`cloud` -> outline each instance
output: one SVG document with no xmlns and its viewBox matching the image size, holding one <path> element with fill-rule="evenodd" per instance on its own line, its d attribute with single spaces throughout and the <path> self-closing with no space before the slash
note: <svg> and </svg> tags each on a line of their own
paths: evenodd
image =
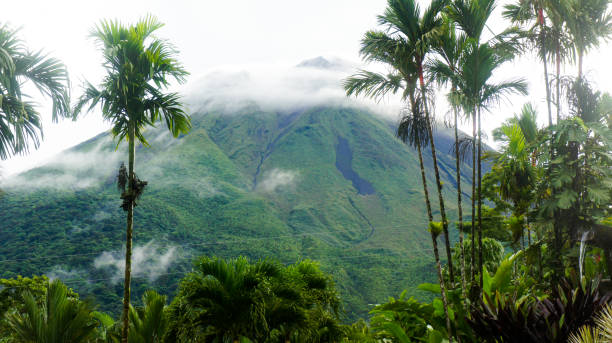
<svg viewBox="0 0 612 343">
<path fill-rule="evenodd" d="M 256 189 L 263 192 L 273 192 L 280 188 L 293 186 L 297 181 L 298 177 L 298 173 L 295 171 L 287 170 L 283 170 L 278 168 L 274 168 L 265 174 L 264 178 L 257 184 Z"/>
<path fill-rule="evenodd" d="M 41 164 L 45 168 L 12 176 L 2 181 L 0 186 L 7 189 L 16 188 L 29 190 L 46 189 L 64 190 L 69 189 L 83 189 L 99 185 L 116 172 L 122 156 L 119 152 L 111 148 L 112 143 L 110 137 L 104 137 L 97 142 L 94 147 L 80 151 L 68 150 L 54 156 Z"/>
<path fill-rule="evenodd" d="M 264 111 L 293 111 L 298 108 L 314 106 L 361 106 L 380 114 L 387 116 L 391 114 L 396 117 L 399 110 L 399 102 L 395 101 L 385 102 L 377 104 L 370 100 L 346 96 L 342 86 L 343 80 L 357 71 L 359 65 L 338 59 L 317 57 L 300 63 L 296 66 L 262 65 L 232 66 L 217 69 L 203 76 L 193 83 L 187 86 L 186 99 L 193 110 L 220 110 L 230 114 L 255 102 Z"/>
<path fill-rule="evenodd" d="M 99 210 L 101 211 L 96 212 L 93 217 L 92 219 L 97 222 L 105 220 L 109 218 L 111 218 L 112 215 L 110 213 L 103 211 Z"/>
<path fill-rule="evenodd" d="M 68 270 L 64 269 L 62 266 L 56 265 L 50 271 L 44 274 L 51 280 L 59 279 L 65 282 L 80 280 L 83 280 L 85 273 L 81 270 L 72 269 Z"/>
<path fill-rule="evenodd" d="M 171 264 L 177 259 L 176 246 L 171 246 L 164 249 L 160 248 L 152 239 L 147 244 L 139 246 L 135 245 L 132 251 L 132 277 L 146 276 L 150 281 L 154 281 L 161 275 L 166 273 Z M 94 268 L 99 269 L 110 270 L 113 274 L 111 282 L 116 283 L 124 278 L 125 267 L 124 252 L 112 251 L 106 251 L 99 255 L 94 261 Z"/>
</svg>

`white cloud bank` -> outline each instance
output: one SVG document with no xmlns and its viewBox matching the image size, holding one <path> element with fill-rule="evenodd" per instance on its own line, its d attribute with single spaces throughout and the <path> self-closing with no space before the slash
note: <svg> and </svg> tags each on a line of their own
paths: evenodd
<svg viewBox="0 0 612 343">
<path fill-rule="evenodd" d="M 5 179 L 0 182 L 0 187 L 8 189 L 12 188 L 29 189 L 53 189 L 57 190 L 76 189 L 82 189 L 98 185 L 111 175 L 115 174 L 121 160 L 120 152 L 109 149 L 110 136 L 102 139 L 92 148 L 88 151 L 76 151 L 68 150 L 58 154 L 40 164 L 45 167 L 44 172 L 36 175 L 22 174 L 12 176 Z"/>
<path fill-rule="evenodd" d="M 220 68 L 203 76 L 188 86 L 186 99 L 192 110 L 224 109 L 228 113 L 234 112 L 250 102 L 255 102 L 265 111 L 293 111 L 300 108 L 322 105 L 329 106 L 364 106 L 379 114 L 397 116 L 399 108 L 398 102 L 392 101 L 376 104 L 369 100 L 361 98 L 348 98 L 343 90 L 342 83 L 344 79 L 356 72 L 359 65 L 335 58 L 326 58 L 319 57 L 304 61 L 295 66 L 265 65 L 232 66 Z"/>
<path fill-rule="evenodd" d="M 155 280 L 161 275 L 167 272 L 172 263 L 177 259 L 177 250 L 176 246 L 170 246 L 163 252 L 161 248 L 152 240 L 146 244 L 141 246 L 134 246 L 132 253 L 132 277 L 146 276 L 151 282 Z M 111 252 L 107 251 L 99 255 L 94 261 L 94 267 L 97 269 L 104 269 L 114 271 L 110 282 L 116 283 L 124 278 L 125 266 L 125 253 L 116 251 Z"/>
</svg>

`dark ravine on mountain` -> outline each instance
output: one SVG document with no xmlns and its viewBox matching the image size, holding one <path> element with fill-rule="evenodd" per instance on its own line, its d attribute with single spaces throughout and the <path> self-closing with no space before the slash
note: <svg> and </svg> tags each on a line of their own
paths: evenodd
<svg viewBox="0 0 612 343">
<path fill-rule="evenodd" d="M 247 102 L 242 107 L 206 106 L 192 113 L 192 132 L 176 140 L 157 128 L 146 132 L 151 148 L 139 148 L 136 173 L 149 183 L 135 214 L 133 299 L 139 299 L 144 290 L 152 288 L 172 296 L 181 277 L 190 270 L 193 257 L 201 255 L 215 255 L 226 258 L 244 255 L 252 259 L 273 258 L 285 263 L 308 258 L 320 261 L 324 270 L 332 273 L 341 293 L 348 320 L 364 315 L 372 306 L 405 289 L 417 296 L 425 296 L 415 289 L 418 284 L 435 279 L 416 153 L 395 138 L 391 122 L 358 107 L 334 106 L 305 106 L 292 111 L 263 109 L 254 102 Z M 118 312 L 122 291 L 120 279 L 125 220 L 115 182 L 118 167 L 126 158 L 107 134 L 102 134 L 62 153 L 51 163 L 5 180 L 1 187 L 5 193 L 0 199 L 0 244 L 1 278 L 44 274 L 61 278 L 83 296 L 93 296 L 103 310 Z M 440 143 L 440 164 L 451 172 L 442 174 L 450 213 L 454 212 L 453 157 L 447 144 Z M 439 128 L 435 138 L 441 142 L 452 142 L 449 130 Z M 468 188 L 470 168 L 464 163 L 464 189 Z M 432 162 L 427 158 L 428 177 L 433 185 Z"/>
</svg>

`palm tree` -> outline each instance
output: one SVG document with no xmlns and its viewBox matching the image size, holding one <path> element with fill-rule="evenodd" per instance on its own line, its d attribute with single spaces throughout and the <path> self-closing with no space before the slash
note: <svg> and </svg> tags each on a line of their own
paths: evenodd
<svg viewBox="0 0 612 343">
<path fill-rule="evenodd" d="M 481 3 L 478 1 L 454 0 L 447 9 L 448 16 L 453 19 L 464 32 L 471 41 L 466 42 L 464 55 L 470 46 L 479 43 L 482 32 L 486 26 L 486 22 L 493 11 L 495 3 L 494 0 L 487 0 Z M 475 105 L 466 98 L 461 99 L 461 95 L 455 94 L 455 101 L 463 102 L 466 113 L 470 113 L 472 118 L 472 175 L 471 217 L 471 239 L 472 247 L 475 247 L 476 227 L 476 191 L 477 177 L 480 179 L 480 175 L 476 174 L 477 159 L 476 150 L 477 123 Z M 475 249 L 471 249 L 471 269 L 472 273 L 471 278 L 475 282 Z M 479 243 L 479 247 L 483 246 Z M 460 75 L 455 76 L 460 78 Z"/>
<path fill-rule="evenodd" d="M 560 110 L 561 106 L 560 97 L 560 79 L 561 65 L 562 61 L 568 58 L 570 54 L 569 39 L 567 33 L 567 29 L 565 24 L 570 15 L 569 1 L 565 0 L 527 0 L 512 4 L 506 5 L 503 16 L 512 22 L 528 28 L 524 33 L 526 38 L 537 47 L 538 54 L 543 63 L 548 114 L 549 126 L 553 125 L 551 107 L 552 97 L 550 87 L 547 62 L 550 58 L 555 60 L 556 68 L 555 82 L 556 86 L 556 115 L 557 123 L 560 119 Z M 548 18 L 550 25 L 545 24 Z"/>
<path fill-rule="evenodd" d="M 168 335 L 170 339 L 176 339 L 180 332 L 189 331 L 190 338 L 197 339 L 215 338 L 219 341 L 230 340 L 237 343 L 242 337 L 257 340 L 268 333 L 268 325 L 265 314 L 266 300 L 273 296 L 269 280 L 280 276 L 280 268 L 276 263 L 261 261 L 251 264 L 244 256 L 227 261 L 217 258 L 202 258 L 196 264 L 194 272 L 189 275 L 181 282 L 179 293 L 171 306 L 170 315 L 177 320 L 171 320 L 171 326 Z M 198 332 L 206 337 L 194 337 Z"/>
<path fill-rule="evenodd" d="M 450 284 L 454 284 L 454 273 L 448 228 L 448 223 L 442 191 L 442 184 L 438 167 L 437 156 L 433 134 L 433 120 L 430 114 L 428 104 L 429 98 L 427 94 L 427 87 L 424 80 L 424 69 L 427 53 L 431 51 L 437 31 L 441 28 L 443 21 L 440 15 L 446 4 L 446 0 L 433 0 L 421 15 L 420 8 L 415 0 L 388 0 L 388 5 L 383 15 L 378 16 L 379 24 L 386 27 L 388 32 L 394 36 L 406 41 L 411 50 L 419 79 L 420 97 L 430 140 L 432 157 L 438 195 L 440 211 L 445 239 L 445 245 L 449 271 Z"/>
<path fill-rule="evenodd" d="M 52 120 L 56 121 L 61 117 L 71 117 L 69 94 L 69 83 L 67 70 L 59 60 L 49 57 L 41 51 L 37 52 L 30 52 L 17 36 L 18 30 L 14 30 L 5 24 L 0 26 L 0 159 L 5 159 L 13 155 L 21 153 L 27 153 L 31 144 L 37 149 L 42 137 L 42 126 L 40 113 L 35 103 L 26 99 L 31 97 L 23 92 L 29 85 L 33 85 L 44 96 L 50 98 L 52 105 Z"/>
<path fill-rule="evenodd" d="M 463 243 L 463 220 L 462 203 L 461 180 L 461 168 L 460 147 L 458 129 L 459 104 L 455 101 L 454 96 L 457 90 L 457 85 L 454 81 L 461 55 L 465 47 L 467 37 L 464 35 L 457 35 L 455 24 L 446 16 L 444 23 L 438 37 L 437 43 L 433 47 L 434 51 L 438 54 L 439 58 L 432 61 L 428 67 L 429 72 L 433 79 L 437 80 L 439 84 L 451 83 L 451 87 L 449 97 L 453 113 L 455 142 L 454 146 L 455 150 L 456 168 L 457 196 L 460 258 L 462 290 L 465 298 L 467 296 L 466 292 L 467 288 L 465 269 L 465 261 Z"/>
<path fill-rule="evenodd" d="M 578 77 L 581 78 L 583 74 L 583 55 L 592 48 L 599 46 L 601 40 L 607 40 L 612 34 L 612 13 L 608 12 L 608 8 L 609 0 L 569 0 L 569 9 L 567 19 L 567 24 L 577 58 L 578 70 Z"/>
<path fill-rule="evenodd" d="M 478 44 L 472 40 L 462 59 L 458 81 L 458 91 L 466 108 L 471 108 L 473 118 L 477 120 L 478 132 L 478 148 L 476 160 L 478 161 L 477 194 L 479 257 L 479 270 L 482 270 L 482 190 L 482 144 L 481 115 L 482 109 L 488 109 L 507 95 L 514 93 L 527 94 L 526 84 L 523 79 L 511 80 L 498 83 L 490 83 L 493 71 L 513 57 L 505 53 L 498 54 L 495 49 L 487 44 Z M 483 277 L 481 272 L 480 277 L 480 285 L 482 289 Z"/>
<path fill-rule="evenodd" d="M 169 324 L 169 320 L 165 311 L 166 305 L 166 296 L 163 296 L 149 289 L 142 297 L 143 304 L 143 308 L 139 309 L 132 307 L 130 309 L 131 334 L 129 340 L 130 343 L 161 343 L 168 328 Z"/>
<path fill-rule="evenodd" d="M 179 82 L 184 82 L 187 73 L 175 58 L 176 51 L 167 41 L 154 37 L 153 33 L 164 25 L 154 17 L 148 16 L 133 26 L 127 28 L 117 21 L 103 21 L 92 31 L 91 36 L 98 41 L 104 58 L 104 64 L 107 74 L 98 88 L 88 83 L 73 112 L 79 113 L 86 104 L 90 103 L 88 110 L 92 110 L 97 104 L 101 105 L 104 118 L 113 124 L 111 132 L 120 142 L 125 138 L 128 143 L 128 168 L 127 177 L 123 181 L 123 187 L 127 182 L 127 190 L 122 194 L 123 208 L 127 213 L 126 244 L 126 254 L 122 324 L 122 343 L 127 343 L 128 338 L 133 218 L 134 206 L 146 183 L 138 179 L 134 171 L 136 139 L 145 146 L 149 145 L 144 136 L 144 129 L 162 119 L 175 137 L 188 131 L 191 125 L 188 115 L 185 113 L 177 93 L 162 93 L 169 84 L 169 79 L 173 78 Z"/>
<path fill-rule="evenodd" d="M 98 324 L 92 315 L 89 305 L 77 299 L 69 297 L 69 292 L 66 286 L 58 279 L 48 285 L 46 297 L 40 307 L 33 295 L 26 291 L 23 296 L 25 306 L 23 312 L 15 312 L 8 314 L 6 318 L 11 329 L 20 342 L 29 343 L 62 343 L 69 342 L 74 343 L 87 342 L 95 332 Z"/>
<path fill-rule="evenodd" d="M 494 159 L 495 163 L 492 168 L 493 172 L 499 181 L 499 195 L 505 201 L 511 201 L 513 216 L 511 220 L 513 232 L 513 244 L 524 238 L 525 218 L 534 197 L 534 187 L 536 183 L 536 169 L 534 144 L 538 134 L 537 131 L 535 109 L 528 103 L 523 106 L 520 116 L 516 116 L 494 131 L 495 140 L 503 142 L 500 153 L 491 153 L 490 156 Z M 529 229 L 527 226 L 528 241 L 531 245 L 531 238 Z"/>
<path fill-rule="evenodd" d="M 513 58 L 516 47 L 512 39 L 506 39 L 516 33 L 515 29 L 511 28 L 495 36 L 487 42 L 481 43 L 482 33 L 490 16 L 495 8 L 495 0 L 454 0 L 448 8 L 449 15 L 469 38 L 462 60 L 457 82 L 459 92 L 458 97 L 463 103 L 465 108 L 472 112 L 473 124 L 473 136 L 476 137 L 476 125 L 478 134 L 478 153 L 473 145 L 473 162 L 478 161 L 478 174 L 475 178 L 478 183 L 476 193 L 473 179 L 472 192 L 472 228 L 474 228 L 475 211 L 474 206 L 475 195 L 477 194 L 477 206 L 479 253 L 479 270 L 482 270 L 482 166 L 481 159 L 482 153 L 481 110 L 500 100 L 504 96 L 514 92 L 526 94 L 526 84 L 522 79 L 494 84 L 488 83 L 493 71 L 505 62 Z M 480 287 L 482 288 L 483 276 L 480 272 Z"/>
<path fill-rule="evenodd" d="M 402 101 L 409 101 L 410 107 L 405 110 L 397 130 L 398 138 L 417 149 L 418 156 L 427 213 L 429 222 L 433 222 L 433 217 L 423 160 L 422 149 L 431 142 L 430 133 L 424 111 L 422 98 L 416 95 L 416 83 L 419 76 L 417 65 L 414 58 L 414 48 L 402 37 L 391 37 L 384 32 L 370 31 L 365 36 L 362 42 L 361 54 L 363 59 L 369 62 L 375 61 L 386 64 L 392 71 L 388 76 L 363 70 L 344 81 L 344 87 L 348 95 L 358 96 L 363 94 L 378 101 L 387 94 L 401 92 Z M 450 339 L 451 329 L 447 298 L 437 244 L 437 235 L 432 234 L 432 241 L 441 290 L 443 304 L 447 320 L 447 327 Z"/>
</svg>

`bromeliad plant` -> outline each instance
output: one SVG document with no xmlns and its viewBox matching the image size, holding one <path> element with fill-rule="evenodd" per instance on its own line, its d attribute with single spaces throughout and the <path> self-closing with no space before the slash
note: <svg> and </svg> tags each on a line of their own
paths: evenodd
<svg viewBox="0 0 612 343">
<path fill-rule="evenodd" d="M 609 296 L 601 296 L 598 290 L 598 282 L 586 283 L 575 285 L 564 279 L 552 294 L 542 299 L 532 296 L 525 297 L 516 292 L 512 293 L 497 291 L 484 294 L 483 299 L 478 305 L 473 308 L 469 322 L 476 335 L 486 342 L 523 342 L 527 343 L 546 342 L 556 343 L 566 342 L 571 335 L 584 325 L 593 324 L 594 316 L 605 307 L 609 300 Z"/>
</svg>

